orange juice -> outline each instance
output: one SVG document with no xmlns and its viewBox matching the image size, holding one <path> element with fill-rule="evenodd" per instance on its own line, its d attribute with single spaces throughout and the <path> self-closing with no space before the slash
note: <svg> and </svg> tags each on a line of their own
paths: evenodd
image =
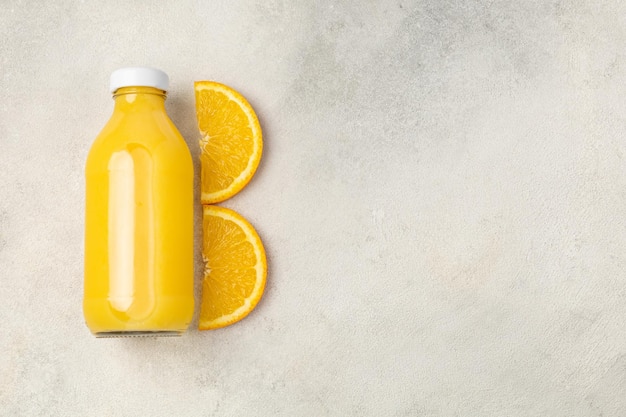
<svg viewBox="0 0 626 417">
<path fill-rule="evenodd" d="M 96 336 L 153 335 L 177 335 L 186 330 L 192 318 L 194 306 L 193 285 L 193 165 L 186 143 L 166 113 L 164 105 L 168 81 L 167 75 L 159 70 L 148 68 L 125 68 L 112 73 L 111 88 L 115 102 L 113 115 L 95 141 L 88 155 L 86 169 L 85 264 L 83 309 L 87 326 Z"/>
</svg>

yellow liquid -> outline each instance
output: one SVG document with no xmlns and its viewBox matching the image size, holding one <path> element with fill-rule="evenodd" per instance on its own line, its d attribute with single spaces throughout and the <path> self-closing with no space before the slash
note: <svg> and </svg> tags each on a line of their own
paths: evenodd
<svg viewBox="0 0 626 417">
<path fill-rule="evenodd" d="M 149 87 L 124 87 L 115 92 L 115 109 L 111 118 L 92 146 L 86 164 L 85 268 L 83 309 L 87 325 L 96 336 L 107 336 L 129 334 L 179 334 L 186 330 L 192 318 L 194 306 L 193 285 L 193 166 L 189 151 L 182 137 L 167 115 L 164 108 L 165 94 L 160 90 Z"/>
</svg>

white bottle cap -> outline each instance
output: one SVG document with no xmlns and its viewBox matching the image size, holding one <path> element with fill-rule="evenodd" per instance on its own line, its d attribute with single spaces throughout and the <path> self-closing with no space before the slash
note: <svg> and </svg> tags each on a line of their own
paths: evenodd
<svg viewBox="0 0 626 417">
<path fill-rule="evenodd" d="M 166 73 L 158 69 L 146 67 L 129 67 L 116 70 L 111 74 L 110 81 L 110 91 L 114 92 L 118 89 L 123 87 L 140 86 L 154 87 L 164 91 L 167 91 L 169 87 L 169 78 Z"/>
</svg>

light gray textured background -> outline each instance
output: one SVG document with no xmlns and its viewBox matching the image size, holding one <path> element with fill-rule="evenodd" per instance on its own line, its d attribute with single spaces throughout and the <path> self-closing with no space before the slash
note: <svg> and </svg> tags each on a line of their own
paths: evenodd
<svg viewBox="0 0 626 417">
<path fill-rule="evenodd" d="M 411 1 L 318 2 L 136 1 L 0 1 L 0 416 L 29 416 L 626 416 L 626 3 L 620 0 L 504 1 Z M 265 135 L 265 155 L 256 177 L 243 192 L 223 205 L 238 210 L 256 226 L 267 247 L 270 271 L 265 297 L 252 315 L 237 325 L 213 332 L 191 331 L 180 339 L 95 340 L 82 323 L 83 165 L 91 142 L 110 115 L 113 106 L 107 88 L 110 71 L 128 65 L 152 65 L 166 70 L 173 81 L 167 109 L 196 156 L 198 152 L 192 81 L 215 79 L 239 89 L 257 109 Z"/>
</svg>

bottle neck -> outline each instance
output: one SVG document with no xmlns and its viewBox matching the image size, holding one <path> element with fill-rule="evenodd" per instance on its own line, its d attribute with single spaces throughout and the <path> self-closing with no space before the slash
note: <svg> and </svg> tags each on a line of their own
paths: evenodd
<svg viewBox="0 0 626 417">
<path fill-rule="evenodd" d="M 123 87 L 118 89 L 112 94 L 115 101 L 115 111 L 120 111 L 127 112 L 165 110 L 165 106 L 166 92 L 157 88 L 149 87 Z"/>
</svg>

